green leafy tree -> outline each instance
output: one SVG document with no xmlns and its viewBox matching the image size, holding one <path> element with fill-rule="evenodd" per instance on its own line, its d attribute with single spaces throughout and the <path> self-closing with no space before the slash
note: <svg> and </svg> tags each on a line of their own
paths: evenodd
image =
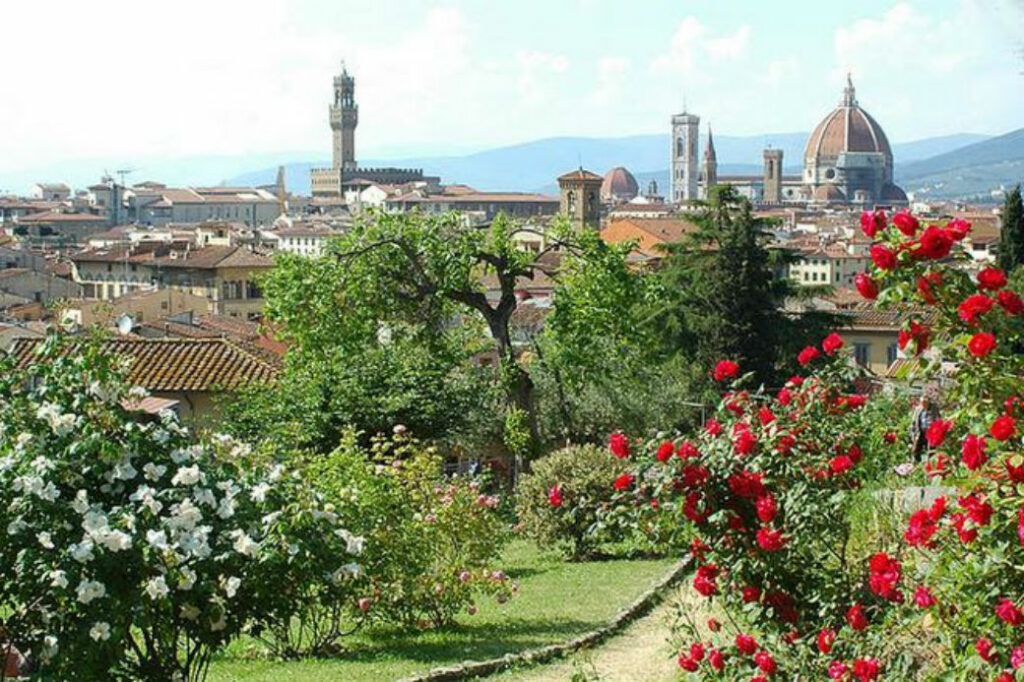
<svg viewBox="0 0 1024 682">
<path fill-rule="evenodd" d="M 291 254 L 281 254 L 272 273 L 262 282 L 267 302 L 267 313 L 283 338 L 291 344 L 280 381 L 272 388 L 263 387 L 232 398 L 226 406 L 226 426 L 237 435 L 274 441 L 287 448 L 329 452 L 339 445 L 348 429 L 355 428 L 370 438 L 400 424 L 427 440 L 470 438 L 478 419 L 492 402 L 489 377 L 471 361 L 481 348 L 480 330 L 464 325 L 450 325 L 453 309 L 441 307 L 425 312 L 418 321 L 404 322 L 388 315 L 387 303 L 377 304 L 360 281 L 352 282 L 344 262 L 333 258 L 311 259 Z"/>
<path fill-rule="evenodd" d="M 334 296 L 343 300 L 347 310 L 359 310 L 352 323 L 342 315 L 338 325 L 402 325 L 435 335 L 453 328 L 482 328 L 490 338 L 499 368 L 499 387 L 506 406 L 506 442 L 516 455 L 529 456 L 537 452 L 539 440 L 534 381 L 513 339 L 511 319 L 519 304 L 515 291 L 524 281 L 554 274 L 560 253 L 579 251 L 581 247 L 565 223 L 556 225 L 546 234 L 547 246 L 537 252 L 521 248 L 516 235 L 534 230 L 500 215 L 486 226 L 469 226 L 456 214 L 432 217 L 415 214 L 376 214 L 333 244 L 330 251 L 340 274 L 334 284 Z M 270 316 L 283 319 L 281 306 L 269 306 Z"/>
<path fill-rule="evenodd" d="M 1009 273 L 1024 262 L 1024 202 L 1022 202 L 1021 187 L 1018 183 L 1006 196 L 1004 204 L 1001 226 L 1000 244 L 998 254 L 999 266 Z"/>
<path fill-rule="evenodd" d="M 715 188 L 704 213 L 694 218 L 700 228 L 681 242 L 667 246 L 664 266 L 660 271 L 664 301 L 656 313 L 657 323 L 670 342 L 680 349 L 688 349 L 694 359 L 707 368 L 723 357 L 735 360 L 762 382 L 772 382 L 778 377 L 780 359 L 835 322 L 830 315 L 815 313 L 791 316 L 782 311 L 786 298 L 798 295 L 797 288 L 783 273 L 794 256 L 784 249 L 768 248 L 770 220 L 753 216 L 751 204 L 728 185 Z"/>
<path fill-rule="evenodd" d="M 631 243 L 608 245 L 594 232 L 579 237 L 586 257 L 571 254 L 563 260 L 551 310 L 542 332 L 533 339 L 538 360 L 536 374 L 539 390 L 542 424 L 547 439 L 579 443 L 600 441 L 617 428 L 636 432 L 681 425 L 700 414 L 684 404 L 698 399 L 705 383 L 676 349 L 668 346 L 652 324 L 651 312 L 663 293 L 661 280 L 646 269 L 637 268 L 626 259 L 635 246 Z"/>
</svg>

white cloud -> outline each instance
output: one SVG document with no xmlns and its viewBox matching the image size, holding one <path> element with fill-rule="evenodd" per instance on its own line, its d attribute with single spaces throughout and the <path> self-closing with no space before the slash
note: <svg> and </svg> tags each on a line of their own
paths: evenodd
<svg viewBox="0 0 1024 682">
<path fill-rule="evenodd" d="M 764 71 L 757 79 L 761 84 L 770 88 L 777 88 L 785 83 L 794 79 L 800 73 L 800 65 L 797 59 L 792 57 L 781 59 L 777 59 L 770 61 Z"/>
<path fill-rule="evenodd" d="M 680 24 L 673 35 L 668 51 L 653 60 L 651 66 L 655 72 L 668 73 L 679 73 L 685 75 L 697 75 L 698 67 L 706 56 L 712 61 L 735 60 L 742 58 L 746 54 L 752 32 L 750 26 L 741 26 L 733 32 L 722 35 L 714 35 L 712 30 L 700 22 L 696 17 L 688 16 Z"/>
<path fill-rule="evenodd" d="M 516 53 L 515 60 L 517 67 L 517 92 L 523 103 L 533 105 L 547 103 L 555 92 L 560 76 L 569 70 L 569 61 L 565 55 L 555 54 L 537 50 L 529 51 L 523 50 Z"/>
<path fill-rule="evenodd" d="M 599 105 L 605 105 L 624 95 L 623 87 L 626 82 L 626 76 L 631 62 L 624 57 L 614 56 L 605 56 L 598 61 L 597 70 L 597 86 L 587 99 L 592 103 Z"/>
</svg>

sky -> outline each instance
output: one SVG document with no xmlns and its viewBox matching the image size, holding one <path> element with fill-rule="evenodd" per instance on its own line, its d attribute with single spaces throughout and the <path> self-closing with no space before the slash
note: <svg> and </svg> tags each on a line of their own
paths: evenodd
<svg viewBox="0 0 1024 682">
<path fill-rule="evenodd" d="M 513 0 L 373 0 L 176 0 L 172 3 L 131 0 L 4 0 L 4 29 L 0 34 L 0 172 L 76 159 L 127 156 L 237 155 L 311 151 L 329 159 L 327 112 L 333 77 L 343 59 L 356 79 L 356 98 L 360 108 L 356 156 L 383 158 L 456 154 L 552 136 L 612 137 L 666 131 L 670 116 L 686 107 L 723 135 L 808 131 L 838 102 L 846 73 L 851 71 L 860 102 L 896 142 L 961 132 L 1000 134 L 1024 125 L 1024 0 L 771 0 Z"/>
</svg>

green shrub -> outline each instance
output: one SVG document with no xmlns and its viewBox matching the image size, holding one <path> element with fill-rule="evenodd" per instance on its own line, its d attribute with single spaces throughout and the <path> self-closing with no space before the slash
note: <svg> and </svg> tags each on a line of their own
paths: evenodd
<svg viewBox="0 0 1024 682">
<path fill-rule="evenodd" d="M 521 479 L 517 495 L 517 510 L 522 530 L 541 546 L 558 546 L 568 559 L 579 560 L 590 556 L 602 542 L 619 540 L 619 534 L 615 530 L 604 525 L 602 517 L 612 499 L 612 482 L 623 470 L 620 462 L 610 456 L 605 449 L 592 445 L 572 445 L 545 456 L 532 465 L 532 472 Z M 561 504 L 557 506 L 551 499 L 552 490 L 557 488 L 561 496 Z"/>
<path fill-rule="evenodd" d="M 359 447 L 354 436 L 348 437 L 335 452 L 312 463 L 307 471 L 310 483 L 348 515 L 343 519 L 367 538 L 365 553 L 359 558 L 369 577 L 367 592 L 359 599 L 368 619 L 387 623 L 397 622 L 407 626 L 446 626 L 460 610 L 475 612 L 475 600 L 484 594 L 504 602 L 516 588 L 494 565 L 509 535 L 506 522 L 501 518 L 499 497 L 483 493 L 480 480 L 443 476 L 443 459 L 436 450 L 404 435 L 387 438 L 375 438 L 368 451 Z M 317 612 L 332 608 L 333 604 L 312 602 L 307 607 Z"/>
</svg>

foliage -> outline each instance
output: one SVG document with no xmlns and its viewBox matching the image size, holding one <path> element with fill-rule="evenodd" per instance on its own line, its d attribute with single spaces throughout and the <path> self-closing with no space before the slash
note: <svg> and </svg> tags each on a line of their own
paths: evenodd
<svg viewBox="0 0 1024 682">
<path fill-rule="evenodd" d="M 203 680 L 212 655 L 267 611 L 266 596 L 288 572 L 288 563 L 306 559 L 304 542 L 317 537 L 328 564 L 354 566 L 357 549 L 341 537 L 352 537 L 313 495 L 298 494 L 289 474 L 252 454 L 248 446 L 223 435 L 194 442 L 169 411 L 146 423 L 122 407 L 121 400 L 145 395 L 124 385 L 122 368 L 96 345 L 77 345 L 72 353 L 60 337 L 50 336 L 27 367 L 18 369 L 13 358 L 0 361 L 0 507 L 4 532 L 0 541 L 0 562 L 6 573 L 0 587 L 0 623 L 20 650 L 33 652 L 35 674 L 46 680 Z"/>
<path fill-rule="evenodd" d="M 310 483 L 350 516 L 344 520 L 366 537 L 368 548 L 362 559 L 369 578 L 362 607 L 374 622 L 399 622 L 409 626 L 447 626 L 461 610 L 475 611 L 478 597 L 489 595 L 503 603 L 516 588 L 494 565 L 508 537 L 507 527 L 499 512 L 500 498 L 483 492 L 483 480 L 444 476 L 439 452 L 402 433 L 388 439 L 374 438 L 368 451 L 360 447 L 351 433 L 333 454 L 313 459 L 306 470 Z M 313 604 L 314 609 L 330 609 L 331 603 Z"/>
<path fill-rule="evenodd" d="M 705 214 L 693 217 L 700 228 L 679 244 L 669 245 L 661 272 L 662 303 L 656 314 L 656 322 L 674 348 L 693 349 L 693 359 L 706 368 L 724 356 L 739 362 L 760 381 L 775 386 L 777 362 L 788 360 L 790 352 L 805 345 L 808 339 L 820 338 L 821 330 L 830 325 L 830 317 L 812 312 L 793 319 L 781 312 L 785 299 L 798 293 L 788 278 L 776 276 L 793 256 L 782 249 L 768 249 L 770 220 L 754 217 L 750 203 L 740 197 L 731 186 L 716 187 Z"/>
<path fill-rule="evenodd" d="M 915 585 L 927 588 L 935 603 L 905 617 L 924 626 L 939 656 L 932 674 L 935 679 L 1012 679 L 1024 661 L 1017 628 L 1024 589 L 1019 568 L 1024 562 L 1024 462 L 1021 452 L 1021 377 L 1024 372 L 1024 357 L 1019 353 L 1024 335 L 1024 305 L 1002 270 L 989 265 L 973 276 L 967 266 L 973 262 L 959 244 L 971 227 L 963 221 L 923 227 L 909 214 L 895 214 L 892 225 L 877 233 L 874 277 L 879 290 L 878 301 L 885 306 L 912 306 L 912 310 L 928 310 L 934 324 L 924 325 L 921 315 L 908 316 L 905 325 L 918 353 L 927 344 L 929 359 L 921 363 L 920 379 L 944 382 L 948 387 L 944 400 L 943 427 L 930 434 L 933 453 L 927 466 L 932 475 L 959 492 L 926 511 L 915 513 L 906 527 L 908 591 Z M 943 363 L 955 363 L 955 381 L 944 377 Z M 939 669 L 956 673 L 943 677 Z"/>
<path fill-rule="evenodd" d="M 542 432 L 548 442 L 600 442 L 616 427 L 638 432 L 693 423 L 698 413 L 684 403 L 698 401 L 707 382 L 675 348 L 667 346 L 652 325 L 651 310 L 662 295 L 661 280 L 647 270 L 633 266 L 626 259 L 635 244 L 606 245 L 596 233 L 589 232 L 579 236 L 585 256 L 569 253 L 563 258 L 551 309 L 542 332 L 532 341 L 537 355 L 533 372 L 537 382 Z"/>
<path fill-rule="evenodd" d="M 866 567 L 877 547 L 852 547 L 849 511 L 857 497 L 870 424 L 864 415 L 867 396 L 849 392 L 857 373 L 847 354 L 835 347 L 839 337 L 830 337 L 813 361 L 815 371 L 808 378 L 794 377 L 775 396 L 739 388 L 754 378 L 749 374 L 738 378 L 705 428 L 692 438 L 658 439 L 627 447 L 620 441 L 612 450 L 629 464 L 628 472 L 614 480 L 616 503 L 623 514 L 659 544 L 692 554 L 697 567 L 694 587 L 702 595 L 717 598 L 730 617 L 730 633 L 689 620 L 679 634 L 696 643 L 714 642 L 714 663 L 706 663 L 704 650 L 685 651 L 679 665 L 712 679 L 725 669 L 729 680 L 758 673 L 754 654 L 761 651 L 766 666 L 786 678 L 822 679 L 826 674 L 819 651 L 806 639 L 789 647 L 786 640 L 823 625 L 838 630 L 852 604 L 860 604 L 870 619 L 879 617 L 888 602 L 870 589 Z M 715 373 L 724 382 L 737 375 L 737 365 L 729 363 Z M 861 654 L 862 642 L 842 641 L 844 653 Z M 744 655 L 751 632 L 758 633 L 762 640 Z M 740 644 L 726 643 L 736 635 Z"/>
<path fill-rule="evenodd" d="M 618 461 L 608 457 L 604 449 L 591 445 L 578 445 L 567 447 L 542 457 L 533 464 L 531 473 L 522 477 L 517 490 L 517 513 L 522 531 L 543 547 L 559 547 L 568 559 L 579 560 L 589 557 L 601 542 L 618 540 L 618 536 L 601 521 L 611 505 L 612 493 L 607 481 L 613 480 L 624 469 Z"/>
<path fill-rule="evenodd" d="M 468 440 L 494 403 L 490 393 L 490 377 L 471 362 L 481 349 L 480 330 L 470 325 L 450 325 L 454 311 L 450 306 L 434 305 L 411 324 L 393 317 L 390 304 L 366 289 L 365 277 L 359 279 L 345 263 L 333 258 L 312 259 L 293 254 L 280 254 L 272 271 L 261 283 L 267 302 L 267 315 L 276 325 L 282 337 L 291 344 L 283 373 L 276 386 L 259 388 L 227 401 L 225 427 L 242 438 L 271 441 L 284 448 L 300 447 L 326 452 L 336 448 L 349 428 L 370 435 L 390 432 L 399 423 L 425 439 Z"/>
<path fill-rule="evenodd" d="M 1008 192 L 1004 201 L 998 257 L 998 265 L 1009 274 L 1024 262 L 1024 201 L 1022 201 L 1021 186 L 1018 184 Z"/>
</svg>

